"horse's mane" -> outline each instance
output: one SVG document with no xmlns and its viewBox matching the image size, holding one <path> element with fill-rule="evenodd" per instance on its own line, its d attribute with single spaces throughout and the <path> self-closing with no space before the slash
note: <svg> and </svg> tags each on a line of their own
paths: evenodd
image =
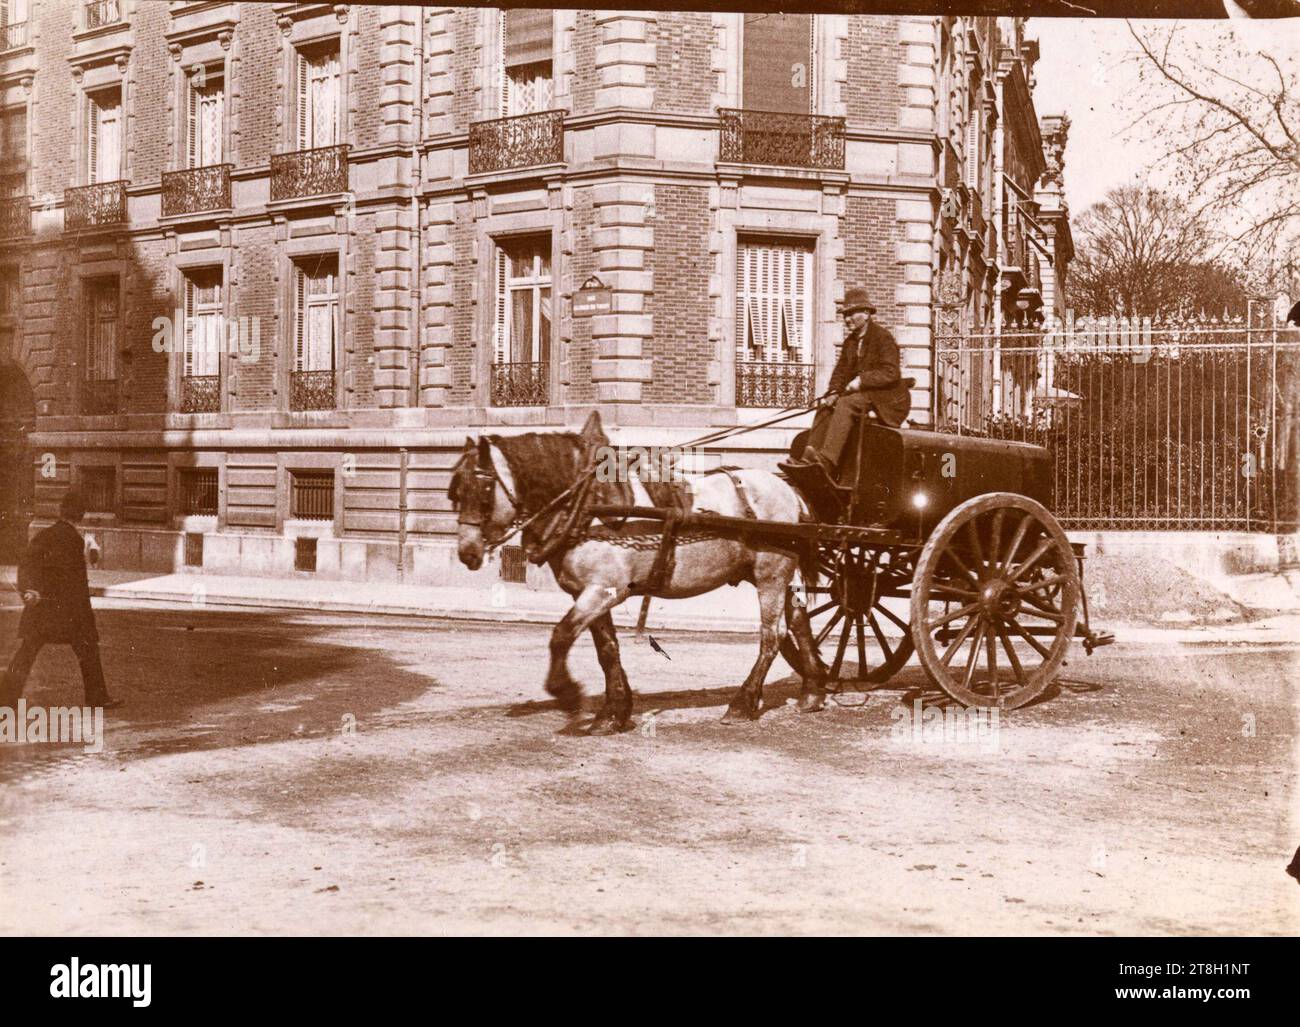
<svg viewBox="0 0 1300 1027">
<path fill-rule="evenodd" d="M 584 464 L 585 444 L 580 436 L 571 432 L 536 432 L 513 436 L 487 436 L 490 443 L 498 449 L 505 458 L 514 481 L 516 496 L 525 515 L 536 512 L 573 484 Z"/>
</svg>

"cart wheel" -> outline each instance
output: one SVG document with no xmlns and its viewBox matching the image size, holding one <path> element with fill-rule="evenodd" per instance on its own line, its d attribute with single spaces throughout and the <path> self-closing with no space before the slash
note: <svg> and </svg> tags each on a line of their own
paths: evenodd
<svg viewBox="0 0 1300 1027">
<path fill-rule="evenodd" d="M 967 501 L 950 512 L 933 531 L 918 557 L 910 608 L 913 637 L 922 666 L 932 682 L 963 705 L 1016 709 L 1042 694 L 1057 673 L 1074 633 L 1080 590 L 1076 561 L 1068 539 L 1051 513 L 1033 499 L 1010 493 L 992 493 Z"/>
<path fill-rule="evenodd" d="M 884 683 L 906 664 L 914 649 L 910 628 L 902 616 L 884 604 L 887 597 L 899 598 L 898 589 L 910 580 L 910 565 L 890 563 L 888 553 L 849 551 L 825 555 L 822 562 L 822 586 L 810 592 L 808 610 L 820 660 L 827 668 L 828 681 Z"/>
</svg>

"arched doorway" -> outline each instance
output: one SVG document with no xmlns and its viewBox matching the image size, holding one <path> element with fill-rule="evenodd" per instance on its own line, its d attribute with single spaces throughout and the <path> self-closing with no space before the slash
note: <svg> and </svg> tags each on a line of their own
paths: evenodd
<svg viewBox="0 0 1300 1027">
<path fill-rule="evenodd" d="M 15 563 L 26 544 L 28 526 L 34 514 L 34 483 L 32 458 L 27 439 L 35 421 L 35 404 L 31 387 L 22 369 L 13 362 L 0 362 L 0 563 Z"/>
</svg>

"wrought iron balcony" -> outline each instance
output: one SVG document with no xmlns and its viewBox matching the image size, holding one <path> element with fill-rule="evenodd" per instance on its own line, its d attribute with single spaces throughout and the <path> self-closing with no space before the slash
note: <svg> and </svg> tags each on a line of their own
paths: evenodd
<svg viewBox="0 0 1300 1027">
<path fill-rule="evenodd" d="M 30 196 L 13 196 L 0 199 L 0 238 L 24 237 L 31 234 Z"/>
<path fill-rule="evenodd" d="M 318 410 L 332 410 L 336 408 L 335 387 L 335 372 L 331 370 L 293 371 L 290 376 L 290 409 L 295 411 Z"/>
<path fill-rule="evenodd" d="M 220 412 L 220 375 L 193 376 L 188 374 L 181 379 L 181 411 L 185 413 Z"/>
<path fill-rule="evenodd" d="M 65 189 L 65 229 L 75 230 L 121 224 L 126 221 L 126 181 L 121 180 Z"/>
<path fill-rule="evenodd" d="M 271 155 L 270 160 L 270 196 L 273 201 L 347 192 L 349 186 L 348 163 L 348 144 Z"/>
<path fill-rule="evenodd" d="M 725 162 L 831 170 L 843 170 L 845 166 L 845 119 L 818 115 L 719 108 L 721 135 L 719 160 Z"/>
<path fill-rule="evenodd" d="M 491 389 L 490 406 L 545 406 L 549 401 L 549 364 L 545 362 L 522 362 L 518 363 L 493 363 L 491 371 Z"/>
<path fill-rule="evenodd" d="M 789 362 L 738 362 L 736 366 L 736 406 L 741 407 L 787 407 L 810 406 L 815 398 L 815 365 Z"/>
<path fill-rule="evenodd" d="M 184 214 L 229 209 L 231 205 L 230 164 L 220 164 L 172 172 L 164 172 L 162 176 L 162 213 L 165 218 Z"/>
<path fill-rule="evenodd" d="M 85 29 L 90 30 L 118 22 L 122 20 L 120 0 L 91 0 L 85 4 Z"/>
<path fill-rule="evenodd" d="M 92 416 L 118 413 L 118 383 L 116 379 L 88 379 L 81 382 L 80 399 L 81 413 Z"/>
<path fill-rule="evenodd" d="M 28 23 L 24 21 L 0 26 L 0 52 L 16 49 L 25 46 L 28 41 Z"/>
<path fill-rule="evenodd" d="M 469 130 L 469 174 L 479 174 L 538 165 L 564 163 L 563 109 L 471 123 Z"/>
</svg>

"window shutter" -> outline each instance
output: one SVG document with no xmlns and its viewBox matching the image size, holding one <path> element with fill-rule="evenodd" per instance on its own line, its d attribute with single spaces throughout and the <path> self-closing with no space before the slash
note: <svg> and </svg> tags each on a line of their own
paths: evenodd
<svg viewBox="0 0 1300 1027">
<path fill-rule="evenodd" d="M 88 181 L 93 184 L 99 181 L 99 136 L 100 132 L 99 115 L 99 107 L 93 98 L 88 98 Z"/>
<path fill-rule="evenodd" d="M 496 266 L 496 312 L 495 335 L 495 358 L 497 363 L 509 363 L 508 312 L 509 299 L 506 285 L 507 257 L 503 248 L 498 247 Z"/>
<path fill-rule="evenodd" d="M 7 26 L 9 23 L 9 5 L 8 0 L 0 0 L 0 25 Z"/>
<path fill-rule="evenodd" d="M 972 110 L 967 126 L 966 141 L 966 184 L 973 188 L 977 188 L 979 184 L 980 151 L 980 114 L 978 110 Z"/>
<path fill-rule="evenodd" d="M 310 146 L 309 137 L 308 61 L 305 55 L 300 52 L 296 52 L 297 70 L 297 96 L 296 100 L 297 126 L 297 145 L 299 149 L 305 149 Z"/>
<path fill-rule="evenodd" d="M 304 370 L 306 305 L 305 288 L 305 275 L 301 267 L 295 265 L 294 270 L 295 300 L 295 354 L 294 371 Z"/>
<path fill-rule="evenodd" d="M 184 334 L 184 373 L 187 377 L 194 373 L 195 323 L 195 308 L 193 280 L 187 276 L 185 280 L 185 292 L 184 309 L 185 313 Z"/>
<path fill-rule="evenodd" d="M 501 10 L 499 21 L 499 41 L 501 92 L 500 114 L 502 117 L 509 116 L 511 112 L 511 77 L 506 59 L 507 45 L 507 11 Z"/>
<path fill-rule="evenodd" d="M 199 166 L 198 159 L 198 139 L 199 135 L 198 102 L 197 92 L 193 78 L 188 82 L 186 158 L 188 167 L 193 168 Z"/>
</svg>

